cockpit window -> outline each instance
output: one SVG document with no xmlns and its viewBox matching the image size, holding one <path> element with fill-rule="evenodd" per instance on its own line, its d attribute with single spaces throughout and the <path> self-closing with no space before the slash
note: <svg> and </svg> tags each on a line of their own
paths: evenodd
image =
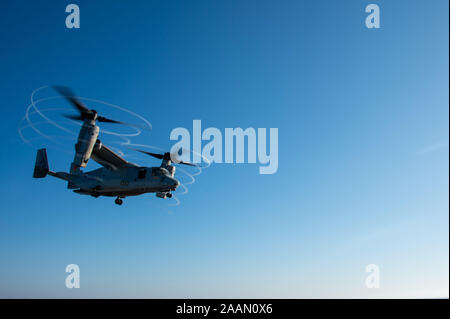
<svg viewBox="0 0 450 319">
<path fill-rule="evenodd" d="M 170 174 L 167 169 L 160 167 L 153 167 L 151 171 L 152 176 L 161 176 L 170 175 Z"/>
<path fill-rule="evenodd" d="M 146 177 L 146 173 L 147 173 L 146 169 L 140 169 L 138 173 L 138 179 L 144 179 Z"/>
</svg>

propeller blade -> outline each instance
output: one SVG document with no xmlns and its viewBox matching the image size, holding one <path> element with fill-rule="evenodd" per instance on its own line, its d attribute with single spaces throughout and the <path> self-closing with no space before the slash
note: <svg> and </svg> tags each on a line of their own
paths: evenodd
<svg viewBox="0 0 450 319">
<path fill-rule="evenodd" d="M 189 150 L 183 148 L 179 148 L 177 153 L 172 153 L 172 158 L 174 158 L 177 160 L 173 161 L 177 164 L 181 164 L 196 167 L 198 167 L 198 165 L 188 162 L 181 161 L 176 157 L 181 156 L 182 156 L 184 150 L 189 151 Z"/>
<path fill-rule="evenodd" d="M 130 124 L 123 122 L 110 119 L 102 116 L 98 116 L 97 119 L 98 122 L 112 123 L 116 124 L 120 124 L 127 125 L 131 126 L 133 124 Z"/>
<path fill-rule="evenodd" d="M 91 113 L 92 113 L 82 102 L 77 99 L 75 95 L 71 90 L 70 88 L 62 86 L 53 86 L 54 89 L 63 96 L 80 112 L 82 116 L 85 114 L 87 115 Z"/>
<path fill-rule="evenodd" d="M 108 123 L 124 125 L 126 126 L 133 127 L 140 130 L 145 130 L 146 128 L 139 125 L 129 123 L 115 120 L 107 118 L 102 116 L 98 116 L 97 119 L 98 122 Z"/>
<path fill-rule="evenodd" d="M 163 154 L 154 153 L 132 148 L 132 150 L 134 150 L 153 157 L 160 159 L 168 160 L 172 160 L 175 164 L 181 164 L 191 166 L 198 167 L 198 165 L 192 163 L 176 160 L 175 161 L 172 159 L 176 157 L 176 155 L 174 152 L 172 155 L 175 155 L 172 157 L 171 158 L 171 153 L 167 152 Z"/>
<path fill-rule="evenodd" d="M 56 91 L 63 96 L 79 111 L 80 115 L 79 116 L 67 115 L 63 116 L 76 120 L 83 120 L 88 119 L 95 120 L 99 122 L 117 124 L 125 125 L 126 126 L 133 127 L 139 130 L 146 130 L 149 128 L 146 126 L 137 125 L 115 120 L 111 119 L 101 116 L 99 116 L 95 110 L 90 110 L 78 99 L 70 88 L 63 86 L 52 86 Z"/>
<path fill-rule="evenodd" d="M 146 154 L 159 159 L 163 159 L 164 157 L 164 155 L 163 154 L 159 154 L 145 151 L 137 149 L 132 148 L 134 149 L 133 150 L 140 152 L 144 154 Z"/>
<path fill-rule="evenodd" d="M 196 167 L 199 165 L 197 165 L 192 163 L 180 161 L 175 163 L 180 164 L 191 166 Z"/>
<path fill-rule="evenodd" d="M 76 115 L 66 114 L 61 115 L 63 116 L 70 119 L 74 120 L 78 120 L 82 121 L 85 119 L 80 115 Z"/>
</svg>

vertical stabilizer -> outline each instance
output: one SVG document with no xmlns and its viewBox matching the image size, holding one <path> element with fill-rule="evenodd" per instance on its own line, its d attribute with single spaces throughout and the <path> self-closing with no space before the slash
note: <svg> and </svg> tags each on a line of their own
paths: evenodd
<svg viewBox="0 0 450 319">
<path fill-rule="evenodd" d="M 45 148 L 43 149 L 39 149 L 36 156 L 36 160 L 33 175 L 34 178 L 42 178 L 46 177 L 46 176 L 49 171 L 46 149 Z"/>
</svg>

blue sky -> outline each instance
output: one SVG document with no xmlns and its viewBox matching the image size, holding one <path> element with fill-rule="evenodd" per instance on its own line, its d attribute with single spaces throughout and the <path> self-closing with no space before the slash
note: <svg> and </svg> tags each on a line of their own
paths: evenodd
<svg viewBox="0 0 450 319">
<path fill-rule="evenodd" d="M 151 298 L 184 297 L 326 298 L 333 297 L 448 297 L 449 243 L 449 188 L 448 1 L 376 1 L 381 10 L 381 29 L 368 29 L 364 26 L 366 1 L 133 1 L 77 1 L 81 12 L 81 29 L 65 29 L 65 3 L 60 1 L 9 2 L 3 6 L 0 22 L 2 52 L 0 60 L 2 115 L 2 206 L 0 213 L 0 297 L 95 297 Z M 192 120 L 201 119 L 203 127 L 279 128 L 279 169 L 275 175 L 260 175 L 256 164 L 216 164 L 202 172 L 178 206 L 172 207 L 152 194 L 126 199 L 124 205 L 118 208 L 111 198 L 94 198 L 73 194 L 60 179 L 32 180 L 36 148 L 47 147 L 50 165 L 53 170 L 68 170 L 72 155 L 72 141 L 64 153 L 40 138 L 27 145 L 17 132 L 34 89 L 55 83 L 72 87 L 77 94 L 126 107 L 150 120 L 154 127 L 132 141 L 169 149 L 169 133 L 176 127 L 192 128 Z M 66 264 L 80 265 L 81 289 L 65 288 Z M 380 289 L 365 288 L 365 266 L 374 263 L 380 266 Z M 132 159 L 143 165 L 159 165 L 156 160 L 138 156 Z M 44 104 L 49 107 L 70 107 L 61 100 Z M 40 96 L 55 95 L 49 89 Z"/>
</svg>

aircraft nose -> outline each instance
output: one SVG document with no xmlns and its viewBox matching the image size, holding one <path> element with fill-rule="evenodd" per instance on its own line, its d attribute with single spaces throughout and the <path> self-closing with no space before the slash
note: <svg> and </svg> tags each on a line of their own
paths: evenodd
<svg viewBox="0 0 450 319">
<path fill-rule="evenodd" d="M 177 179 L 173 178 L 168 178 L 168 179 L 167 183 L 171 186 L 176 188 L 177 187 L 180 185 L 179 181 Z"/>
</svg>

